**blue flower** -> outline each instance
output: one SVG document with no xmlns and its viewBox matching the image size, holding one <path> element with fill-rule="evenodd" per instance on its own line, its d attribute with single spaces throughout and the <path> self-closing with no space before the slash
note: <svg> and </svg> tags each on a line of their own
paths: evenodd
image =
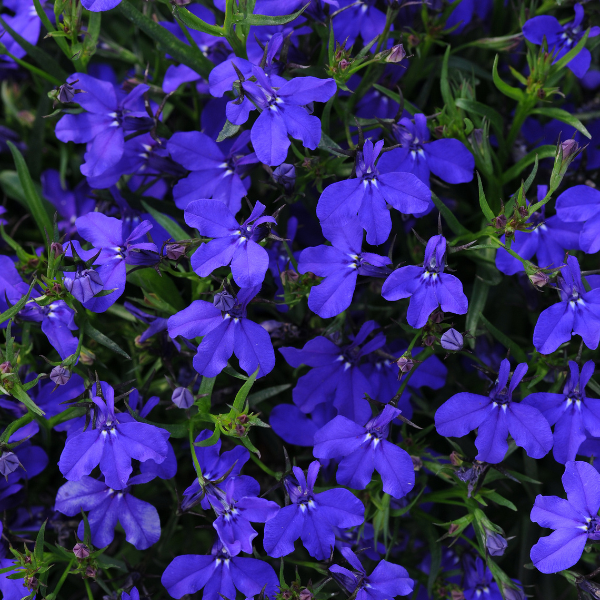
<svg viewBox="0 0 600 600">
<path fill-rule="evenodd" d="M 461 33 L 464 29 L 473 19 L 476 14 L 482 21 L 486 20 L 493 7 L 493 0 L 459 0 L 452 5 L 456 7 L 449 16 L 446 22 L 446 29 L 458 26 L 450 33 L 453 35 Z"/>
<path fill-rule="evenodd" d="M 300 537 L 304 546 L 310 555 L 320 561 L 328 558 L 335 543 L 335 527 L 345 528 L 360 525 L 364 520 L 364 506 L 349 490 L 335 488 L 319 493 L 314 493 L 314 487 L 320 467 L 318 460 L 310 464 L 306 479 L 303 471 L 298 467 L 293 467 L 295 481 L 290 477 L 285 480 L 285 486 L 291 500 L 291 504 L 280 509 L 276 516 L 266 522 L 264 536 L 264 546 L 267 553 L 275 558 L 287 555 L 294 551 L 294 542 Z"/>
<path fill-rule="evenodd" d="M 578 185 L 568 189 L 559 196 L 556 201 L 556 209 L 558 217 L 566 223 L 574 223 L 575 231 L 579 233 L 579 244 L 582 250 L 590 255 L 600 251 L 600 191 L 585 185 Z"/>
<path fill-rule="evenodd" d="M 550 425 L 556 425 L 554 431 L 554 444 L 553 453 L 556 460 L 562 464 L 574 460 L 580 446 L 586 439 L 586 431 L 593 437 L 600 437 L 600 400 L 586 397 L 585 387 L 593 374 L 595 366 L 593 361 L 589 361 L 582 367 L 580 376 L 578 364 L 573 361 L 569 361 L 570 375 L 561 394 L 551 393 L 535 393 L 526 397 L 523 402 L 536 408 L 544 415 Z"/>
<path fill-rule="evenodd" d="M 246 309 L 248 304 L 260 290 L 260 286 L 241 289 L 237 296 L 236 303 L 231 310 L 224 313 L 212 304 L 202 300 L 195 301 L 187 308 L 169 318 L 168 325 L 169 337 L 174 338 L 180 335 L 187 339 L 204 336 L 193 362 L 197 372 L 206 377 L 214 377 L 222 371 L 233 353 L 238 357 L 241 368 L 250 376 L 259 367 L 258 378 L 268 374 L 275 366 L 275 358 L 271 340 L 266 330 L 246 317 Z M 216 202 L 225 208 L 223 204 Z"/>
<path fill-rule="evenodd" d="M 551 535 L 542 538 L 532 547 L 530 555 L 535 567 L 543 573 L 555 573 L 569 568 L 576 564 L 582 554 L 587 543 L 600 540 L 600 519 L 597 512 L 600 507 L 600 474 L 592 465 L 581 461 L 571 461 L 566 463 L 562 480 L 563 486 L 567 494 L 567 500 L 554 496 L 537 496 L 530 515 L 531 520 L 542 526 L 556 530 Z"/>
<path fill-rule="evenodd" d="M 333 27 L 336 40 L 342 41 L 347 40 L 348 47 L 352 46 L 359 34 L 365 44 L 369 42 L 382 33 L 386 23 L 386 16 L 382 11 L 375 7 L 376 3 L 372 0 L 362 0 L 357 3 L 353 0 L 339 0 L 340 9 L 347 8 L 334 17 L 333 22 Z M 391 28 L 393 31 L 393 24 Z"/>
<path fill-rule="evenodd" d="M 337 473 L 337 483 L 356 489 L 365 489 L 372 479 L 373 469 L 381 475 L 384 492 L 396 498 L 402 498 L 413 489 L 415 481 L 413 462 L 409 455 L 402 449 L 387 440 L 389 433 L 389 424 L 402 412 L 388 404 L 378 416 L 370 419 L 363 426 L 343 416 L 339 415 L 314 434 L 314 457 L 328 459 L 341 458 Z"/>
<path fill-rule="evenodd" d="M 446 239 L 440 235 L 431 237 L 426 246 L 423 267 L 409 266 L 399 268 L 388 277 L 382 288 L 382 295 L 386 300 L 393 301 L 411 297 L 407 315 L 407 321 L 413 328 L 420 329 L 426 324 L 430 314 L 440 305 L 441 311 L 457 314 L 466 314 L 468 309 L 468 301 L 463 291 L 462 284 L 455 276 L 445 273 L 447 244 Z"/>
<path fill-rule="evenodd" d="M 380 174 L 375 166 L 375 162 L 382 149 L 384 141 L 379 141 L 375 145 L 368 139 L 357 161 L 356 178 L 331 184 L 322 192 L 317 205 L 317 215 L 322 224 L 329 220 L 334 224 L 346 221 L 357 214 L 362 227 L 367 231 L 366 241 L 372 245 L 379 245 L 387 240 L 391 231 L 391 218 L 387 203 L 403 214 L 418 214 L 428 210 L 431 197 L 431 193 L 428 187 L 413 174 L 399 172 Z"/>
<path fill-rule="evenodd" d="M 308 301 L 309 309 L 324 318 L 336 316 L 349 307 L 352 300 L 358 276 L 385 277 L 391 271 L 386 266 L 392 262 L 386 257 L 362 251 L 363 229 L 357 217 L 353 216 L 346 223 L 334 223 L 330 220 L 322 224 L 323 235 L 331 242 L 331 246 L 323 245 L 302 250 L 298 262 L 298 272 L 303 273 L 311 272 L 326 279 L 317 286 L 311 288 Z"/>
<path fill-rule="evenodd" d="M 474 429 L 478 429 L 478 435 L 475 444 L 479 452 L 475 459 L 491 463 L 498 463 L 502 461 L 508 449 L 507 437 L 509 432 L 517 445 L 524 448 L 529 457 L 540 458 L 546 455 L 552 447 L 553 441 L 551 429 L 543 414 L 536 408 L 527 404 L 514 402 L 512 398 L 513 393 L 527 371 L 527 365 L 523 362 L 516 367 L 509 386 L 510 362 L 505 358 L 500 367 L 499 375 L 488 396 L 484 396 L 466 392 L 455 394 L 438 409 L 435 416 L 435 424 L 438 434 L 447 437 L 462 437 Z"/>
</svg>

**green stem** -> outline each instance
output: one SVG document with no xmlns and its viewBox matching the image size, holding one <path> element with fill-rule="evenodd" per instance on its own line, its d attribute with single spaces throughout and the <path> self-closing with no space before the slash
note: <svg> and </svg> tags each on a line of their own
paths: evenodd
<svg viewBox="0 0 600 600">
<path fill-rule="evenodd" d="M 88 598 L 88 600 L 94 600 L 91 588 L 87 579 L 84 579 L 84 583 L 86 590 Z"/>
<path fill-rule="evenodd" d="M 279 480 L 281 478 L 281 474 L 279 474 L 275 472 L 268 467 L 257 457 L 252 453 L 251 452 L 250 457 L 264 472 L 273 477 Z"/>
<path fill-rule="evenodd" d="M 0 438 L 0 442 L 6 442 L 15 431 L 33 421 L 34 417 L 33 413 L 29 412 L 18 419 L 7 426 L 7 427 Z"/>
<path fill-rule="evenodd" d="M 199 484 L 203 488 L 205 481 L 202 475 L 202 471 L 195 451 L 194 440 L 194 428 L 192 423 L 190 423 L 189 432 L 190 449 L 194 466 L 197 476 Z"/>
<path fill-rule="evenodd" d="M 70 572 L 71 567 L 74 561 L 75 560 L 71 560 L 65 570 L 62 574 L 54 590 L 53 591 L 54 597 L 57 597 L 58 593 L 60 590 Z"/>
</svg>

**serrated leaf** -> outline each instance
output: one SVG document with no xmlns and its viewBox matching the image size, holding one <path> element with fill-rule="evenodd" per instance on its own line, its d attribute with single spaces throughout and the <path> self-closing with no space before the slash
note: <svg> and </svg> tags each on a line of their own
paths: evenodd
<svg viewBox="0 0 600 600">
<path fill-rule="evenodd" d="M 128 360 L 131 360 L 131 357 L 117 344 L 107 336 L 93 327 L 89 321 L 86 321 L 84 327 L 85 333 L 92 339 L 103 346 L 116 353 L 124 357 Z"/>
<path fill-rule="evenodd" d="M 221 131 L 218 136 L 216 141 L 219 142 L 223 141 L 238 134 L 241 128 L 241 125 L 236 125 L 226 120 L 226 121 Z"/>
</svg>

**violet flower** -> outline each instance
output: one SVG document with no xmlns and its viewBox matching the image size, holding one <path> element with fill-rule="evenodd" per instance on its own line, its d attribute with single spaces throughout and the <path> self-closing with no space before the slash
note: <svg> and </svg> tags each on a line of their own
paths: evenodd
<svg viewBox="0 0 600 600">
<path fill-rule="evenodd" d="M 576 185 L 564 191 L 556 200 L 557 217 L 564 222 L 572 226 L 575 234 L 579 233 L 579 245 L 574 247 L 590 254 L 596 254 L 600 249 L 600 191 L 585 185 Z M 561 256 L 559 264 L 563 261 Z"/>
</svg>

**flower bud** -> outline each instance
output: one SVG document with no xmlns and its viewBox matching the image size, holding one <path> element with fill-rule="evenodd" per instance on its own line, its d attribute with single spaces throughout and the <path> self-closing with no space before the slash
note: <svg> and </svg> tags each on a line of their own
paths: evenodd
<svg viewBox="0 0 600 600">
<path fill-rule="evenodd" d="M 505 600 L 525 600 L 525 595 L 522 589 L 517 589 L 507 586 L 503 586 L 502 590 Z"/>
<path fill-rule="evenodd" d="M 226 312 L 230 310 L 234 307 L 235 303 L 235 298 L 225 290 L 214 295 L 213 301 L 213 305 L 220 310 Z"/>
<path fill-rule="evenodd" d="M 279 166 L 273 171 L 273 178 L 277 184 L 282 185 L 287 193 L 293 190 L 295 184 L 296 178 L 295 168 L 294 165 L 284 163 Z"/>
<path fill-rule="evenodd" d="M 249 419 L 248 415 L 244 414 L 240 414 L 237 419 L 241 424 L 245 424 L 247 423 Z"/>
<path fill-rule="evenodd" d="M 55 258 L 57 258 L 62 255 L 64 254 L 64 250 L 62 244 L 61 244 L 57 242 L 52 242 L 50 248 L 50 252 L 53 253 Z"/>
<path fill-rule="evenodd" d="M 299 274 L 295 271 L 293 269 L 289 269 L 284 271 L 280 274 L 280 276 L 281 280 L 284 285 L 287 283 L 293 283 L 299 280 Z"/>
<path fill-rule="evenodd" d="M 12 367 L 11 362 L 7 361 L 0 364 L 0 374 L 6 374 L 11 372 L 12 371 Z"/>
<path fill-rule="evenodd" d="M 82 349 L 81 353 L 80 354 L 80 362 L 86 365 L 92 365 L 94 362 L 96 358 L 95 354 L 90 350 L 86 349 Z"/>
<path fill-rule="evenodd" d="M 305 589 L 301 590 L 299 594 L 299 600 L 311 600 L 313 599 L 313 595 L 306 587 Z"/>
<path fill-rule="evenodd" d="M 550 279 L 548 275 L 542 271 L 538 271 L 529 276 L 531 283 L 536 287 L 540 288 L 546 286 L 549 282 Z"/>
<path fill-rule="evenodd" d="M 441 323 L 444 319 L 444 312 L 438 308 L 431 314 L 430 319 L 433 323 L 437 324 Z"/>
<path fill-rule="evenodd" d="M 453 451 L 450 455 L 449 457 L 450 461 L 453 466 L 461 466 L 463 462 L 462 457 L 455 451 Z"/>
<path fill-rule="evenodd" d="M 578 152 L 579 148 L 579 144 L 573 139 L 568 139 L 561 143 L 562 152 L 563 160 L 566 160 Z"/>
<path fill-rule="evenodd" d="M 177 260 L 185 255 L 186 249 L 184 245 L 176 243 L 167 244 L 166 249 L 166 255 L 168 259 L 173 260 Z"/>
<path fill-rule="evenodd" d="M 402 44 L 398 44 L 393 46 L 389 54 L 386 58 L 385 61 L 389 63 L 398 63 L 402 61 L 406 56 L 406 52 Z"/>
<path fill-rule="evenodd" d="M 71 374 L 69 370 L 60 365 L 55 367 L 51 371 L 50 375 L 50 379 L 57 385 L 64 385 L 70 380 Z"/>
<path fill-rule="evenodd" d="M 349 60 L 343 59 L 339 62 L 339 66 L 340 70 L 345 70 L 350 64 Z"/>
<path fill-rule="evenodd" d="M 3 452 L 0 458 L 0 474 L 5 477 L 14 472 L 19 466 L 20 462 L 16 454 L 12 452 Z"/>
<path fill-rule="evenodd" d="M 191 0 L 171 0 L 171 4 L 175 5 L 176 6 L 185 6 L 191 3 Z"/>
<path fill-rule="evenodd" d="M 465 598 L 464 593 L 460 590 L 452 590 L 450 596 L 451 600 L 465 600 Z"/>
<path fill-rule="evenodd" d="M 507 219 L 505 215 L 502 214 L 495 217 L 492 220 L 492 225 L 497 229 L 502 229 L 506 227 L 507 221 Z"/>
<path fill-rule="evenodd" d="M 62 103 L 67 103 L 72 102 L 75 94 L 75 91 L 72 84 L 66 83 L 61 85 L 58 89 L 58 100 Z"/>
<path fill-rule="evenodd" d="M 455 351 L 461 351 L 464 345 L 464 340 L 463 335 L 456 330 L 452 328 L 444 333 L 441 338 L 441 346 L 446 350 Z"/>
<path fill-rule="evenodd" d="M 104 289 L 104 285 L 98 273 L 92 269 L 84 269 L 76 271 L 74 278 L 65 278 L 63 281 L 64 286 L 76 299 L 82 303 L 87 302 Z"/>
<path fill-rule="evenodd" d="M 436 342 L 436 337 L 433 335 L 429 335 L 424 338 L 423 343 L 425 346 L 430 347 Z"/>
<path fill-rule="evenodd" d="M 404 374 L 410 372 L 413 368 L 415 364 L 412 358 L 403 356 L 397 360 L 396 364 L 398 365 L 400 372 Z"/>
<path fill-rule="evenodd" d="M 86 577 L 91 578 L 95 578 L 97 573 L 97 569 L 91 566 L 89 566 L 86 568 L 85 575 Z"/>
<path fill-rule="evenodd" d="M 77 558 L 77 559 L 82 560 L 88 558 L 90 554 L 90 550 L 89 549 L 85 544 L 81 543 L 77 543 L 73 548 L 73 552 Z"/>
<path fill-rule="evenodd" d="M 507 540 L 500 534 L 485 528 L 484 530 L 485 534 L 487 551 L 492 556 L 502 556 L 507 548 L 508 544 Z"/>
<path fill-rule="evenodd" d="M 194 398 L 192 393 L 189 389 L 182 387 L 177 387 L 172 394 L 172 402 L 178 407 L 183 409 L 187 409 L 191 407 L 194 402 Z"/>
</svg>

